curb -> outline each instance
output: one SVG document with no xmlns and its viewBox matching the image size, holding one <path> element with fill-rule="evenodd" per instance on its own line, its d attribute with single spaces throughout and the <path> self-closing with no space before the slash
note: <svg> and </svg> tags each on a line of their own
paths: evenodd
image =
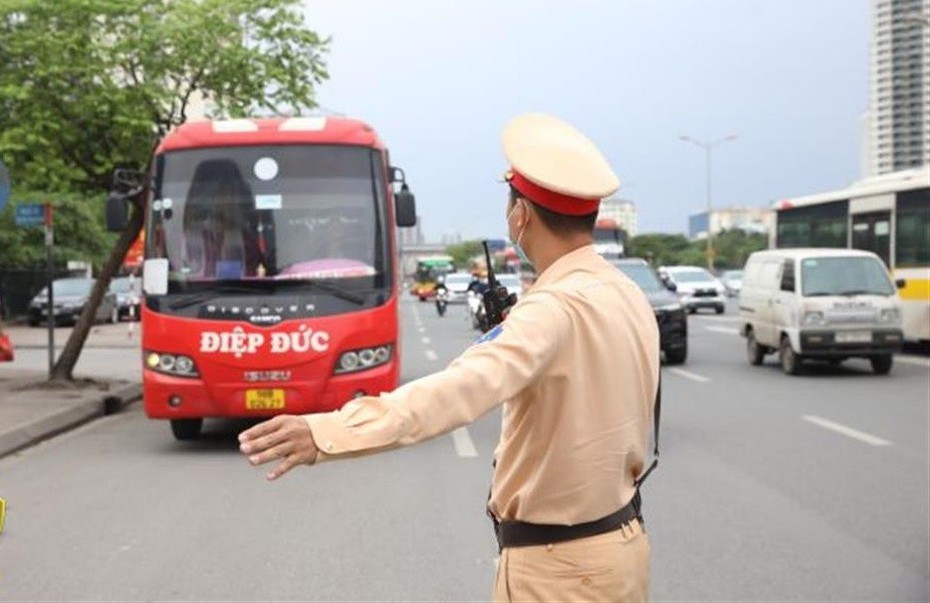
<svg viewBox="0 0 930 603">
<path fill-rule="evenodd" d="M 4 457 L 98 418 L 118 412 L 126 407 L 142 398 L 141 385 L 135 384 L 126 386 L 100 397 L 85 401 L 0 434 L 0 458 Z"/>
</svg>

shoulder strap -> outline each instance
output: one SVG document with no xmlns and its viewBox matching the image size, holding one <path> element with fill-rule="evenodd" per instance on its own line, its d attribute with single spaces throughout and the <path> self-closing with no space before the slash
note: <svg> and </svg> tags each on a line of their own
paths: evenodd
<svg viewBox="0 0 930 603">
<path fill-rule="evenodd" d="M 659 379 L 654 406 L 654 458 L 651 464 L 643 474 L 638 479 L 633 482 L 638 491 L 641 485 L 656 467 L 659 459 L 659 434 L 660 422 L 661 400 L 661 370 L 660 368 Z"/>
</svg>

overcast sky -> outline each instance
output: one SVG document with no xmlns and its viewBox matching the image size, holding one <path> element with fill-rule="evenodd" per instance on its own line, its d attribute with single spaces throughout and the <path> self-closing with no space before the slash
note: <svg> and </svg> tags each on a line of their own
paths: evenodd
<svg viewBox="0 0 930 603">
<path fill-rule="evenodd" d="M 457 231 L 467 238 L 504 236 L 505 187 L 497 181 L 505 166 L 498 135 L 508 119 L 526 111 L 548 111 L 574 124 L 599 145 L 623 182 L 620 195 L 637 203 L 641 232 L 686 232 L 688 215 L 704 208 L 704 158 L 702 150 L 677 139 L 683 133 L 698 139 L 716 139 L 736 132 L 738 139 L 714 149 L 714 206 L 764 206 L 777 199 L 842 187 L 859 177 L 860 115 L 868 101 L 869 2 L 865 0 L 359 0 L 306 0 L 309 27 L 333 38 L 328 60 L 331 77 L 320 89 L 318 99 L 323 107 L 365 120 L 377 129 L 390 149 L 393 163 L 405 169 L 428 240 L 438 240 L 443 233 Z"/>
</svg>

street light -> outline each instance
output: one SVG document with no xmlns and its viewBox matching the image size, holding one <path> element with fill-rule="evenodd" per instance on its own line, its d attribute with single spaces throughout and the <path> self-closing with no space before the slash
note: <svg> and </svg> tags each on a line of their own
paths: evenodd
<svg viewBox="0 0 930 603">
<path fill-rule="evenodd" d="M 737 134 L 731 134 L 727 136 L 713 141 L 701 141 L 685 135 L 680 135 L 678 139 L 693 144 L 705 150 L 706 176 L 705 186 L 706 190 L 707 232 L 707 243 L 706 252 L 708 268 L 713 272 L 714 266 L 713 233 L 711 225 L 712 199 L 711 169 L 712 161 L 712 151 L 714 147 L 737 138 Z"/>
</svg>

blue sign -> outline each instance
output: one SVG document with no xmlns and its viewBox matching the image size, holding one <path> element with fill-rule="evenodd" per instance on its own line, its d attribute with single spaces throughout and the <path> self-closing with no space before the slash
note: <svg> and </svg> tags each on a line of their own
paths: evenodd
<svg viewBox="0 0 930 603">
<path fill-rule="evenodd" d="M 15 207 L 15 222 L 17 226 L 28 226 L 43 225 L 45 222 L 45 209 L 44 204 L 33 204 L 20 204 Z"/>
<path fill-rule="evenodd" d="M 8 170 L 0 159 L 0 212 L 3 212 L 10 195 L 10 183 Z"/>
</svg>

